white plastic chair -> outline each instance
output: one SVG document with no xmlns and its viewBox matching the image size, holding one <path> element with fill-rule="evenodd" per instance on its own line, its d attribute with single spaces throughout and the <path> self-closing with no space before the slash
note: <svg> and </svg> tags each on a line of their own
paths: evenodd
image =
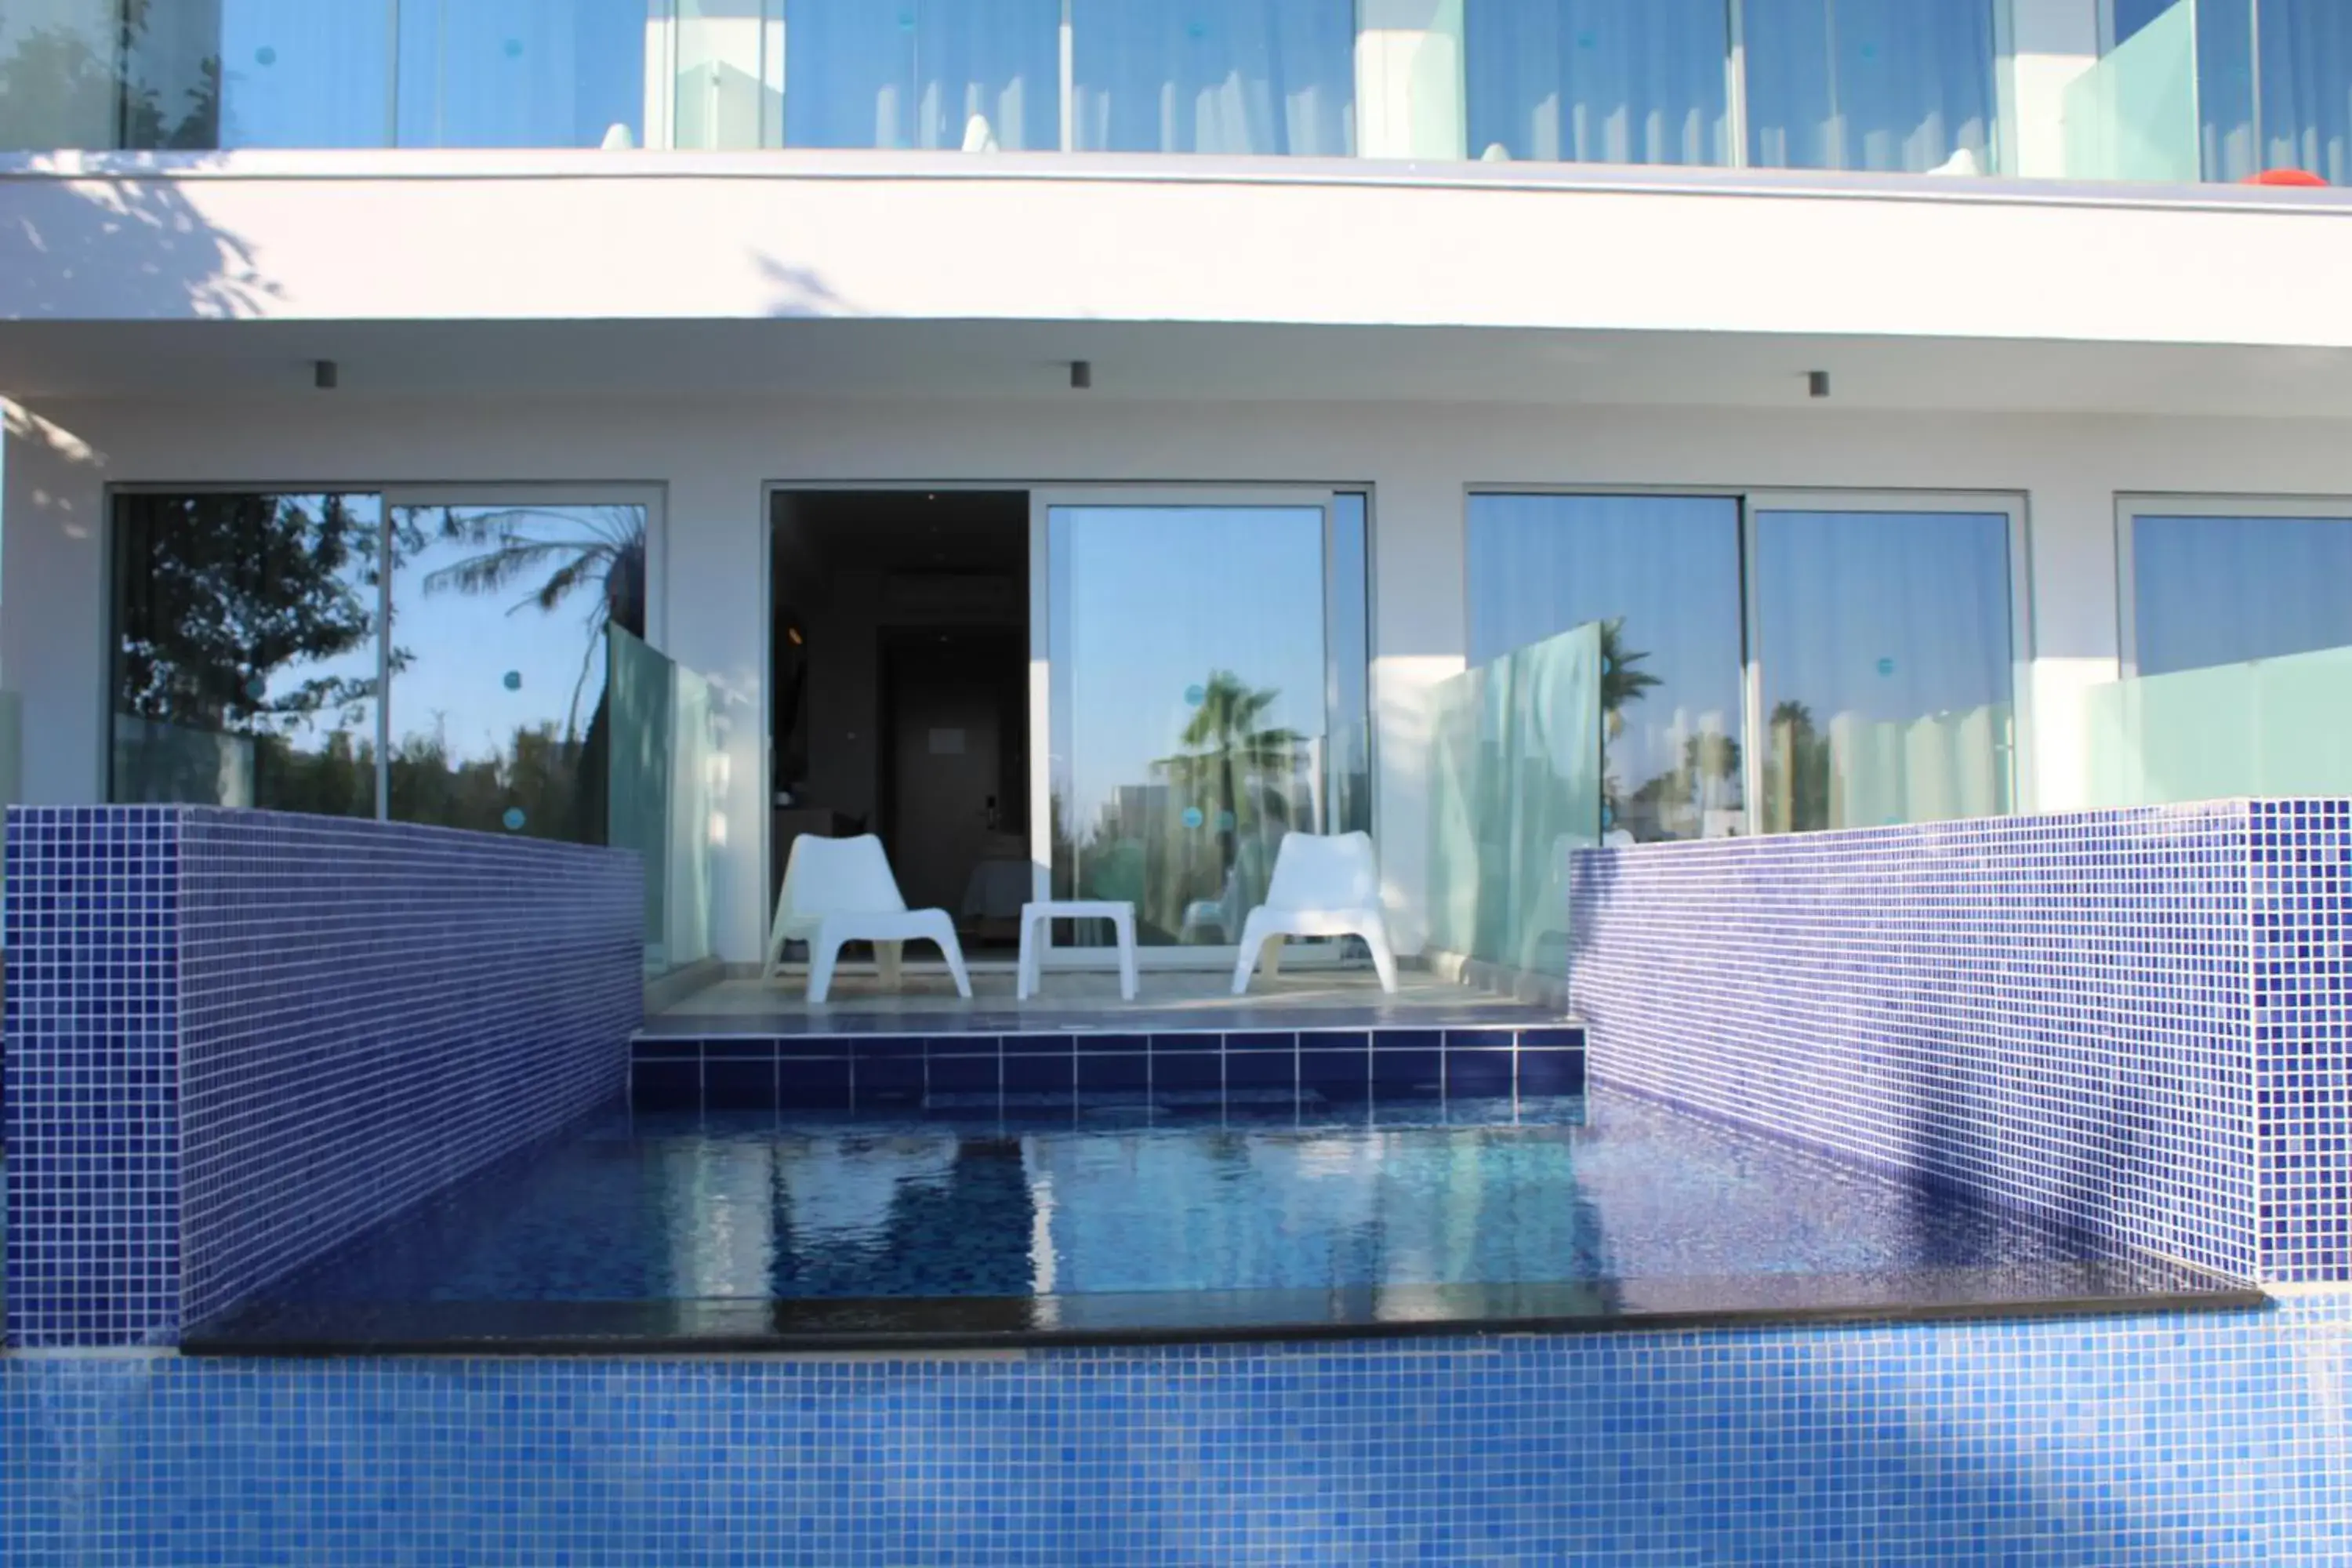
<svg viewBox="0 0 2352 1568">
<path fill-rule="evenodd" d="M 803 940 L 811 948 L 807 998 L 814 1005 L 826 1001 L 839 951 L 847 941 L 872 942 L 883 984 L 895 989 L 899 984 L 903 944 L 909 940 L 929 940 L 938 944 L 961 996 L 970 1000 L 972 992 L 953 923 L 944 909 L 908 910 L 879 839 L 870 835 L 835 839 L 803 834 L 793 844 L 778 900 L 762 978 L 772 979 L 787 940 Z"/>
<path fill-rule="evenodd" d="M 1396 992 L 1395 964 L 1381 906 L 1379 876 L 1372 841 L 1364 832 L 1326 837 L 1295 832 L 1283 837 L 1265 902 L 1250 911 L 1244 923 L 1232 989 L 1234 995 L 1244 994 L 1263 946 L 1265 973 L 1276 974 L 1284 938 L 1358 936 L 1369 947 L 1383 992 Z"/>
</svg>

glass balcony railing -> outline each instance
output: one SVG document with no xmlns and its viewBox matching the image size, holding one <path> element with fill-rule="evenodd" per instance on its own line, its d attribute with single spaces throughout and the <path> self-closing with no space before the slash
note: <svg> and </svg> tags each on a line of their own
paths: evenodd
<svg viewBox="0 0 2352 1568">
<path fill-rule="evenodd" d="M 606 687 L 612 710 L 606 844 L 638 852 L 646 875 L 646 970 L 653 978 L 710 957 L 714 874 L 722 747 L 709 683 L 615 626 L 606 631 Z"/>
<path fill-rule="evenodd" d="M 895 148 L 1563 161 L 1990 173 L 2002 165 L 1995 0 L 40 0 L 0 8 L 0 149 L 411 147 Z"/>
<path fill-rule="evenodd" d="M 2352 182 L 2352 28 L 2347 28 L 2345 0 L 2115 0 L 2113 16 L 2118 41 L 2098 66 L 2072 85 L 2065 105 L 2065 148 L 2070 178 L 2342 184 Z"/>
<path fill-rule="evenodd" d="M 0 8 L 0 150 L 317 148 L 810 148 L 1101 152 L 1768 167 L 1958 174 L 2015 172 L 2001 20 L 2011 0 L 27 0 Z M 2341 26 L 2344 0 L 2111 0 L 2116 46 L 2064 95 L 2064 174 L 2094 180 L 2239 180 L 2284 171 L 2352 181 L 2352 30 Z"/>
<path fill-rule="evenodd" d="M 2084 180 L 2195 183 L 2200 174 L 2194 0 L 2184 0 L 2145 26 L 2069 87 L 2065 103 L 2065 153 L 2068 176 Z"/>
<path fill-rule="evenodd" d="M 1569 969 L 1570 856 L 1600 844 L 1602 828 L 1601 709 L 1601 626 L 1590 624 L 1518 649 L 1436 686 L 1428 704 L 1431 824 L 1428 876 L 1431 944 L 1442 952 L 1532 974 L 1565 977 Z"/>
<path fill-rule="evenodd" d="M 2247 797 L 2352 795 L 2352 647 L 2336 647 L 2237 664 L 2199 668 L 2101 685 L 2091 691 L 2087 721 L 2089 804 L 2099 808 Z"/>
</svg>

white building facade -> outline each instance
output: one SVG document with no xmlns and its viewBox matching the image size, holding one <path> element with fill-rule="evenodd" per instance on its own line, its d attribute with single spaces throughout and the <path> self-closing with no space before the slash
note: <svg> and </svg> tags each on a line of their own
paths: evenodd
<svg viewBox="0 0 2352 1568">
<path fill-rule="evenodd" d="M 614 761 L 686 699 L 637 707 L 600 637 L 618 626 L 687 669 L 712 754 L 667 806 L 708 870 L 676 889 L 708 913 L 674 955 L 757 962 L 783 844 L 798 832 L 881 831 L 911 897 L 993 917 L 989 867 L 1137 900 L 1161 962 L 1211 961 L 1286 827 L 1370 830 L 1403 947 L 1433 950 L 1433 705 L 1442 682 L 1584 623 L 1606 625 L 1604 828 L 1644 840 L 2093 805 L 2102 687 L 2352 645 L 2352 45 L 2325 4 L 2147 6 L 2093 0 L 1458 0 L 667 4 L 371 7 L 364 27 L 301 6 L 217 0 L 126 23 L 119 0 L 49 0 L 0 26 L 0 55 L 19 60 L 0 173 L 0 683 L 17 702 L 23 803 L 189 798 L 593 837 L 615 808 Z"/>
</svg>

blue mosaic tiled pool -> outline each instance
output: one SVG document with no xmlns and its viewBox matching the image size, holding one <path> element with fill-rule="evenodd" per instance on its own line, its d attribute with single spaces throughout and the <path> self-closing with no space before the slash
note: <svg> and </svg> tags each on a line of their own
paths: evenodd
<svg viewBox="0 0 2352 1568">
<path fill-rule="evenodd" d="M 937 1105 L 927 1113 L 780 1119 L 773 1113 L 611 1113 L 329 1258 L 284 1287 L 190 1334 L 191 1351 L 594 1347 L 669 1341 L 707 1348 L 1187 1338 L 1426 1331 L 1468 1323 L 1585 1327 L 1763 1317 L 2245 1305 L 2250 1298 L 2213 1277 L 2152 1258 L 2122 1256 L 2007 1214 L 1965 1205 L 1634 1097 L 1580 1097 L 1321 1108 L 1288 1096 L 1186 1105 L 988 1102 L 988 1115 Z"/>
</svg>

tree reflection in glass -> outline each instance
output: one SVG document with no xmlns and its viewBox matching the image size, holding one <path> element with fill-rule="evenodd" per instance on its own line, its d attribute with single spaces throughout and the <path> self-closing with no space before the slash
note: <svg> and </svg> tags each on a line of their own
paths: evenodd
<svg viewBox="0 0 2352 1568">
<path fill-rule="evenodd" d="M 611 716 L 604 684 L 604 636 L 608 626 L 644 635 L 646 597 L 646 512 L 640 506 L 404 507 L 394 510 L 391 814 L 396 819 L 592 843 L 604 837 Z"/>
</svg>

